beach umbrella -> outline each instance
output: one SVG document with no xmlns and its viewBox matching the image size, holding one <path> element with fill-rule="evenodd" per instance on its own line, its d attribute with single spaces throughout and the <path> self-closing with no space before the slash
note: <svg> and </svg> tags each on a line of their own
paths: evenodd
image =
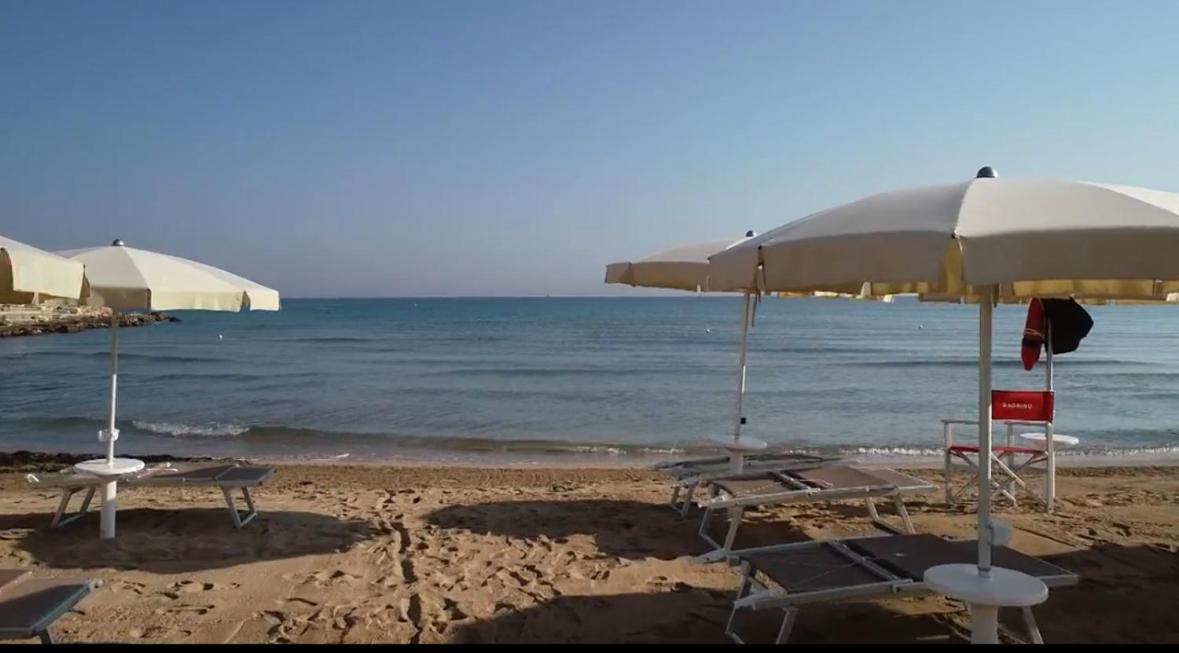
<svg viewBox="0 0 1179 653">
<path fill-rule="evenodd" d="M 107 428 L 100 432 L 100 437 L 107 445 L 107 457 L 78 464 L 79 471 L 111 479 L 103 488 L 103 505 L 100 534 L 104 538 L 114 537 L 117 478 L 143 469 L 143 461 L 114 457 L 114 445 L 119 433 L 116 426 L 118 371 L 118 329 L 120 313 L 126 311 L 203 310 L 225 311 L 256 310 L 278 310 L 281 302 L 277 291 L 217 268 L 179 257 L 128 247 L 119 239 L 109 246 L 65 251 L 60 255 L 85 265 L 89 293 L 85 300 L 90 305 L 110 307 L 111 311 L 111 371 Z"/>
<path fill-rule="evenodd" d="M 0 303 L 17 304 L 34 304 L 46 298 L 78 299 L 83 292 L 84 269 L 82 264 L 10 239 L 0 235 Z"/>
<path fill-rule="evenodd" d="M 1179 290 L 1179 194 L 1119 185 L 1051 180 L 1000 179 L 989 166 L 967 181 L 881 193 L 798 219 L 710 257 L 712 283 L 774 291 L 831 291 L 877 295 L 915 293 L 927 300 L 978 302 L 979 308 L 979 448 L 991 452 L 991 389 L 992 310 L 997 302 L 1046 297 L 1072 297 L 1097 301 L 1112 299 L 1160 301 Z M 977 565 L 933 568 L 927 579 L 946 594 L 966 600 L 972 607 L 972 641 L 996 641 L 996 607 L 1035 599 L 1044 588 L 1028 576 L 991 566 L 991 547 L 1003 525 L 990 520 L 991 465 L 989 456 L 981 456 L 978 520 L 979 546 Z"/>
<path fill-rule="evenodd" d="M 743 239 L 710 241 L 681 246 L 661 251 L 636 260 L 609 264 L 606 269 L 605 283 L 625 284 L 634 286 L 685 290 L 703 292 L 743 292 L 743 308 L 739 344 L 737 393 L 733 435 L 714 437 L 713 441 L 729 450 L 734 471 L 739 472 L 743 470 L 744 452 L 764 449 L 767 445 L 763 440 L 741 435 L 746 419 L 744 415 L 744 402 L 746 387 L 746 366 L 748 333 L 753 321 L 759 296 L 755 290 L 714 282 L 711 278 L 710 256 L 744 242 L 756 234 L 749 230 Z"/>
</svg>

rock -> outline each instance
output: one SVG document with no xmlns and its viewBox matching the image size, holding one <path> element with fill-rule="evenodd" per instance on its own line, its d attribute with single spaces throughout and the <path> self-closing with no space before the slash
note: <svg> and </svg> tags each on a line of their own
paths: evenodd
<svg viewBox="0 0 1179 653">
<path fill-rule="evenodd" d="M 78 306 L 28 306 L 0 305 L 0 337 L 9 337 L 55 333 L 72 333 L 90 329 L 109 328 L 110 318 L 110 310 L 100 307 Z M 159 312 L 120 314 L 120 327 L 131 327 L 163 322 L 178 322 L 178 319 Z"/>
</svg>

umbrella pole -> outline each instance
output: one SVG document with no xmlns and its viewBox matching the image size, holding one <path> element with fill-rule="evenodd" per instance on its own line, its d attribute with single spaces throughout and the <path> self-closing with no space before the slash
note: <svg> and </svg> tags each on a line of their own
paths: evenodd
<svg viewBox="0 0 1179 653">
<path fill-rule="evenodd" d="M 979 330 L 978 429 L 979 449 L 980 453 L 978 523 L 978 573 L 984 578 L 989 576 L 991 567 L 991 527 L 990 523 L 992 472 L 991 458 L 992 452 L 992 331 L 994 286 L 987 288 L 979 303 Z"/>
<path fill-rule="evenodd" d="M 742 324 L 739 341 L 739 355 L 738 378 L 733 442 L 740 441 L 742 429 L 746 421 L 743 411 L 746 388 L 747 348 L 748 333 L 750 325 L 751 292 L 745 291 L 743 301 Z M 744 454 L 734 449 L 731 455 L 731 468 L 734 473 L 742 473 L 744 466 Z"/>
<path fill-rule="evenodd" d="M 112 310 L 110 327 L 111 335 L 111 372 L 107 429 L 105 435 L 107 446 L 107 463 L 112 462 L 114 457 L 114 442 L 117 437 L 116 420 L 118 361 L 118 338 L 119 314 L 118 310 Z"/>
<path fill-rule="evenodd" d="M 108 419 L 108 427 L 105 434 L 107 449 L 106 461 L 109 468 L 114 465 L 114 443 L 118 436 L 116 425 L 116 412 L 118 365 L 118 341 L 119 311 L 112 309 L 111 320 L 111 367 L 110 400 Z M 100 522 L 100 539 L 113 539 L 115 535 L 117 504 L 117 484 L 115 476 L 108 476 L 102 486 L 102 502 Z"/>
<path fill-rule="evenodd" d="M 1055 487 L 1055 474 L 1056 468 L 1054 434 L 1055 402 L 1053 408 L 1051 418 L 1045 425 L 1045 444 L 1047 456 L 1047 466 L 1045 496 L 1046 504 L 1046 510 L 1051 513 L 1054 509 Z M 1045 340 L 1047 352 L 1046 357 L 1046 381 L 1047 389 L 1051 394 L 1054 390 L 1054 364 L 1052 346 L 1052 329 L 1051 322 L 1045 319 Z"/>
</svg>

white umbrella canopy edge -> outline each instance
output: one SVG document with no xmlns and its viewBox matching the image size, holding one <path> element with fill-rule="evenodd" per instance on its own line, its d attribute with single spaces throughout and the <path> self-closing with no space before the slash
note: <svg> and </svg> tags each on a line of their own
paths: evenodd
<svg viewBox="0 0 1179 653">
<path fill-rule="evenodd" d="M 0 303 L 33 304 L 44 298 L 78 299 L 84 292 L 84 269 L 82 264 L 0 235 Z"/>
<path fill-rule="evenodd" d="M 744 238 L 706 241 L 666 249 L 638 259 L 608 264 L 606 268 L 605 283 L 625 284 L 635 287 L 642 287 L 711 292 L 742 291 L 737 287 L 724 288 L 711 283 L 709 257 L 745 241 L 754 235 L 750 230 Z"/>
<path fill-rule="evenodd" d="M 232 273 L 186 258 L 115 244 L 109 246 L 62 251 L 60 255 L 85 264 L 88 287 L 87 303 L 123 311 L 146 310 L 206 310 L 235 312 L 242 310 L 279 310 L 280 304 L 278 292 Z"/>
<path fill-rule="evenodd" d="M 764 288 L 771 290 L 857 292 L 868 281 L 873 295 L 916 293 L 948 298 L 980 295 L 987 286 L 1000 286 L 1003 298 L 1070 294 L 1094 298 L 1160 299 L 1179 290 L 1179 277 L 1174 270 L 1179 244 L 1179 194 L 1141 188 L 1086 182 L 981 178 L 972 181 L 876 194 L 793 221 L 710 257 L 713 279 L 721 285 L 751 287 L 758 266 Z"/>
</svg>

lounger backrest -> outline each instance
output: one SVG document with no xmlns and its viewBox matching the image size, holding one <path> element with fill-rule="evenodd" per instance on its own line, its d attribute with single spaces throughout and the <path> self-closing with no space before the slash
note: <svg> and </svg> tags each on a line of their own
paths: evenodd
<svg viewBox="0 0 1179 653">
<path fill-rule="evenodd" d="M 977 562 L 978 543 L 973 540 L 956 541 L 929 534 L 913 534 L 853 539 L 845 541 L 849 548 L 869 558 L 877 564 L 916 582 L 922 582 L 926 570 L 936 565 Z M 993 547 L 992 552 L 993 565 L 1016 570 L 1042 579 L 1074 575 L 1070 572 L 1050 563 L 1005 547 Z"/>
<path fill-rule="evenodd" d="M 855 564 L 844 555 L 827 544 L 819 546 L 763 555 L 753 554 L 743 558 L 781 587 L 792 593 L 808 592 L 878 583 L 887 580 L 863 566 Z"/>
<path fill-rule="evenodd" d="M 791 472 L 795 476 L 810 484 L 826 489 L 838 489 L 887 486 L 892 487 L 914 487 L 930 485 L 926 482 L 890 469 L 869 469 L 840 465 L 835 465 Z"/>
</svg>

